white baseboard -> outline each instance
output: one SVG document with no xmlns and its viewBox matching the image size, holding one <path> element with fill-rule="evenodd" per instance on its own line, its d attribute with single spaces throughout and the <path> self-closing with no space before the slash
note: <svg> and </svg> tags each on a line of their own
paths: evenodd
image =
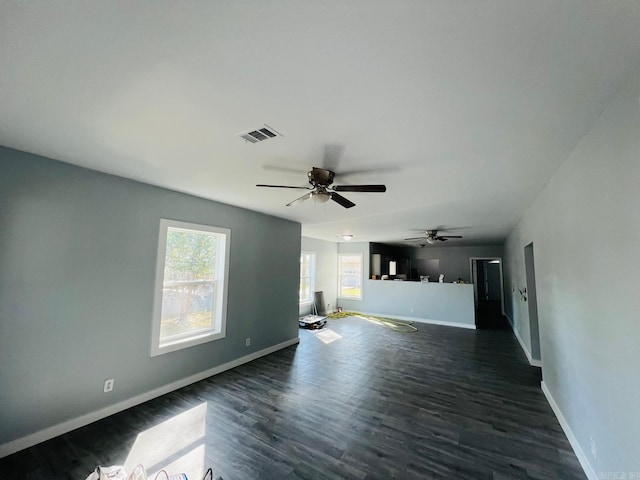
<svg viewBox="0 0 640 480">
<path fill-rule="evenodd" d="M 503 313 L 503 314 L 507 319 L 513 331 L 514 327 L 515 329 L 513 321 L 510 316 L 506 313 Z"/>
<path fill-rule="evenodd" d="M 104 418 L 191 384 L 231 369 L 300 342 L 297 337 L 242 357 L 171 383 L 142 394 L 70 420 L 61 423 L 17 439 L 0 445 L 0 458 L 7 456 L 29 447 L 64 434 Z"/>
<path fill-rule="evenodd" d="M 472 329 L 476 329 L 475 324 L 467 324 L 455 322 L 451 322 L 436 320 L 426 319 L 414 317 L 395 315 L 385 314 L 381 313 L 363 312 L 357 312 L 366 315 L 402 320 L 415 322 L 432 324 L 446 326 L 461 328 Z"/>
<path fill-rule="evenodd" d="M 531 366 L 540 367 L 542 366 L 540 360 L 533 359 L 531 354 L 519 334 L 512 320 L 507 316 L 508 319 L 513 331 L 515 336 L 518 341 L 528 360 Z"/>
<path fill-rule="evenodd" d="M 589 480 L 598 480 L 598 476 L 590 463 L 567 422 L 549 390 L 543 380 L 541 383 L 541 388 L 547 400 L 559 422 L 584 471 L 585 474 Z"/>
</svg>

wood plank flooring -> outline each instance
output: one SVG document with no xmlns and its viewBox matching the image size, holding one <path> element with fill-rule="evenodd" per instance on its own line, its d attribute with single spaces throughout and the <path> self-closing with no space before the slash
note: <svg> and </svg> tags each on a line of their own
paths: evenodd
<svg viewBox="0 0 640 480">
<path fill-rule="evenodd" d="M 327 327 L 341 338 L 325 344 L 315 331 L 300 330 L 300 344 L 275 353 L 0 460 L 0 476 L 4 479 L 84 479 L 97 465 L 126 464 L 130 470 L 140 461 L 153 471 L 166 467 L 171 473 L 186 472 L 190 480 L 199 480 L 208 465 L 225 480 L 373 479 L 585 479 L 582 469 L 541 391 L 539 369 L 530 366 L 510 330 L 468 330 L 419 323 L 417 333 L 400 333 L 361 318 L 330 320 Z"/>
</svg>

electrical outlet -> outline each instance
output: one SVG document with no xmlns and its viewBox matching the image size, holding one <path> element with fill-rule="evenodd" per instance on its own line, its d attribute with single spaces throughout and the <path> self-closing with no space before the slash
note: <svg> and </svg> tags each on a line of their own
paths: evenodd
<svg viewBox="0 0 640 480">
<path fill-rule="evenodd" d="M 114 379 L 108 379 L 104 381 L 104 385 L 103 392 L 106 393 L 110 392 L 113 390 L 114 386 Z"/>
<path fill-rule="evenodd" d="M 590 437 L 590 444 L 592 456 L 594 460 L 597 458 L 597 448 L 596 443 L 593 437 Z"/>
<path fill-rule="evenodd" d="M 245 341 L 245 346 L 248 347 L 250 346 L 251 342 L 251 338 L 249 337 L 247 337 Z"/>
</svg>

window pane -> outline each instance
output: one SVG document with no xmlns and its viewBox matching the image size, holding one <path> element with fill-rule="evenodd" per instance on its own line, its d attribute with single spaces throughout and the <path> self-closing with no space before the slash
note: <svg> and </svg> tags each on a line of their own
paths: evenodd
<svg viewBox="0 0 640 480">
<path fill-rule="evenodd" d="M 352 255 L 346 254 L 348 255 L 340 255 L 339 260 L 339 296 L 342 297 L 362 299 L 362 256 L 358 254 Z"/>
<path fill-rule="evenodd" d="M 359 256 L 344 255 L 341 258 L 340 266 L 341 274 L 359 274 L 361 266 L 361 257 Z"/>
<path fill-rule="evenodd" d="M 151 357 L 224 338 L 226 334 L 227 293 L 229 254 L 230 229 L 209 225 L 202 225 L 165 219 L 160 219 L 160 225 L 152 329 Z"/>
<path fill-rule="evenodd" d="M 300 278 L 299 301 L 301 303 L 308 303 L 312 302 L 313 282 L 314 278 L 315 258 L 315 253 L 302 253 L 300 257 Z"/>
<path fill-rule="evenodd" d="M 308 264 L 305 264 L 301 265 L 301 272 L 300 276 L 303 277 L 310 277 L 310 265 Z"/>
<path fill-rule="evenodd" d="M 169 227 L 167 232 L 160 333 L 160 340 L 213 328 L 216 292 L 216 253 L 218 245 L 218 234 Z"/>
<path fill-rule="evenodd" d="M 360 298 L 361 296 L 361 289 L 359 286 L 353 287 L 345 286 L 341 286 L 340 296 L 345 297 L 349 297 Z"/>
<path fill-rule="evenodd" d="M 300 301 L 308 301 L 311 297 L 311 287 L 309 283 L 308 279 L 304 280 L 301 280 L 300 290 L 299 295 Z"/>
</svg>

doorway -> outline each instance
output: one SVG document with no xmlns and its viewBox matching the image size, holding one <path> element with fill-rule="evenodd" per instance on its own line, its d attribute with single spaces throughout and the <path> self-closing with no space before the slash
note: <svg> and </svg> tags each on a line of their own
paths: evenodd
<svg viewBox="0 0 640 480">
<path fill-rule="evenodd" d="M 527 291 L 526 293 L 528 308 L 531 345 L 531 356 L 533 361 L 540 363 L 541 361 L 540 338 L 538 318 L 537 298 L 535 272 L 534 251 L 533 242 L 524 247 L 526 285 Z"/>
<path fill-rule="evenodd" d="M 508 329 L 508 323 L 505 316 L 504 305 L 504 293 L 503 282 L 502 259 L 498 257 L 487 258 L 483 257 L 481 258 L 471 258 L 471 276 L 474 287 L 474 296 L 476 319 L 476 327 L 486 329 Z"/>
</svg>

